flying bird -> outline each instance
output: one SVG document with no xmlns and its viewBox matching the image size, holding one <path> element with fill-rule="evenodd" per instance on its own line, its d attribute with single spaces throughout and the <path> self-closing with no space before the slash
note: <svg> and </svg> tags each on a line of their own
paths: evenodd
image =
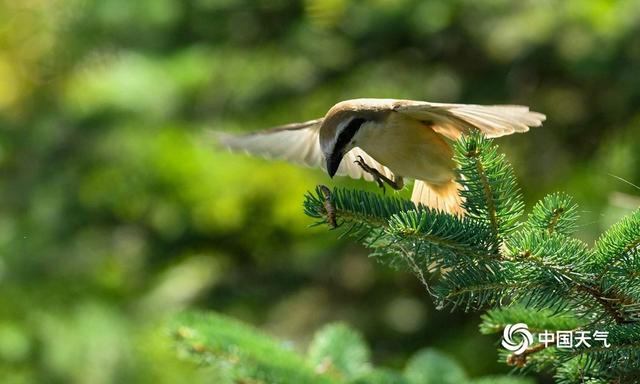
<svg viewBox="0 0 640 384">
<path fill-rule="evenodd" d="M 409 100 L 364 98 L 343 101 L 334 105 L 323 118 L 281 126 L 245 135 L 222 135 L 219 140 L 229 149 L 324 169 L 330 177 L 344 175 L 376 182 L 383 188 L 385 183 L 397 190 L 403 188 L 405 179 L 415 179 L 411 200 L 417 205 L 421 204 L 453 214 L 463 214 L 453 154 L 452 143 L 463 135 L 479 129 L 486 137 L 493 138 L 511 134 L 515 132 L 527 132 L 530 127 L 539 127 L 546 118 L 544 114 L 531 111 L 526 106 L 514 105 L 498 105 L 448 104 Z"/>
</svg>

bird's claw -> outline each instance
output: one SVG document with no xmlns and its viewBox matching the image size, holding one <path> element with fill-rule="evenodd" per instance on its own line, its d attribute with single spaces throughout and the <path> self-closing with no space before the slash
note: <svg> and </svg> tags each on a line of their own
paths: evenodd
<svg viewBox="0 0 640 384">
<path fill-rule="evenodd" d="M 335 207 L 332 201 L 332 195 L 330 190 L 327 186 L 323 185 L 319 185 L 319 189 L 321 192 L 324 198 L 323 204 L 325 209 L 326 215 L 326 220 L 328 225 L 333 229 L 338 228 L 336 217 Z"/>
<path fill-rule="evenodd" d="M 376 169 L 368 165 L 360 155 L 357 156 L 358 159 L 353 162 L 358 164 L 363 170 L 371 175 L 379 187 L 383 189 L 383 194 L 386 193 L 385 183 L 390 185 L 394 189 L 399 190 L 403 188 L 403 183 L 401 177 L 398 181 L 390 179 L 381 173 Z"/>
</svg>

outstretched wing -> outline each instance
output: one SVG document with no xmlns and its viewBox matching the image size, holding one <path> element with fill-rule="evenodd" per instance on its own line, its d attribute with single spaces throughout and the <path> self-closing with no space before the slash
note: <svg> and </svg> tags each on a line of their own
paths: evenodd
<svg viewBox="0 0 640 384">
<path fill-rule="evenodd" d="M 511 134 L 515 132 L 527 132 L 530 127 L 540 126 L 547 117 L 543 114 L 529 110 L 529 107 L 517 105 L 500 105 L 488 106 L 468 104 L 452 104 L 434 103 L 406 100 L 399 100 L 394 103 L 393 109 L 419 120 L 430 122 L 434 130 L 452 140 L 457 140 L 461 135 L 475 129 L 480 129 L 488 138 L 493 138 Z"/>
<path fill-rule="evenodd" d="M 220 143 L 232 151 L 244 152 L 252 155 L 256 155 L 271 159 L 278 159 L 312 167 L 322 167 L 323 157 L 318 140 L 319 130 L 323 119 L 317 119 L 306 122 L 286 125 L 244 135 L 236 135 L 220 133 L 219 138 Z"/>
<path fill-rule="evenodd" d="M 318 119 L 305 122 L 286 125 L 245 135 L 218 134 L 218 138 L 221 144 L 233 151 L 243 152 L 272 159 L 286 160 L 293 163 L 326 170 L 326 162 L 319 143 L 319 132 L 323 119 Z M 373 181 L 372 176 L 361 169 L 355 162 L 360 155 L 366 163 L 391 179 L 394 175 L 388 168 L 380 164 L 359 148 L 354 148 L 345 155 L 337 172 L 341 176 L 347 175 L 355 179 L 362 178 L 368 181 Z"/>
</svg>

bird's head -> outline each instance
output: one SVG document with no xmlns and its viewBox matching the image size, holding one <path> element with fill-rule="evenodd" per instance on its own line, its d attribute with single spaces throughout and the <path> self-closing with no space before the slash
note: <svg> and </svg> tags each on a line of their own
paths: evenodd
<svg viewBox="0 0 640 384">
<path fill-rule="evenodd" d="M 349 100 L 336 104 L 326 115 L 320 130 L 320 143 L 326 162 L 326 170 L 331 178 L 335 175 L 345 154 L 357 146 L 362 126 L 370 122 L 380 119 L 383 111 L 380 107 L 368 99 L 358 99 L 354 100 Z"/>
</svg>

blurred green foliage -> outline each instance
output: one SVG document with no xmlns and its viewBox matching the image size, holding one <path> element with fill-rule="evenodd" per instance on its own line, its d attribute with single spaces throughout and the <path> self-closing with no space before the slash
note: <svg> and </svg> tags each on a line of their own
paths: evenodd
<svg viewBox="0 0 640 384">
<path fill-rule="evenodd" d="M 422 349 L 409 359 L 404 369 L 395 371 L 390 369 L 372 367 L 369 347 L 358 332 L 341 323 L 334 323 L 325 326 L 316 332 L 309 346 L 306 359 L 296 354 L 289 345 L 271 338 L 250 327 L 235 320 L 213 313 L 185 313 L 181 314 L 171 321 L 171 330 L 181 355 L 195 361 L 202 367 L 208 367 L 216 376 L 214 382 L 222 384 L 245 382 L 295 384 L 301 383 L 336 384 L 425 384 L 429 383 L 450 384 L 500 383 L 509 384 L 531 384 L 532 380 L 514 376 L 502 375 L 469 380 L 462 367 L 445 354 L 429 348 Z"/>
<path fill-rule="evenodd" d="M 317 117 L 338 100 L 356 97 L 390 97 L 466 103 L 523 103 L 549 116 L 544 127 L 499 141 L 512 161 L 529 203 L 552 190 L 566 190 L 581 204 L 581 237 L 588 240 L 638 204 L 637 190 L 612 175 L 640 184 L 640 75 L 640 8 L 635 0 L 546 1 L 342 0 L 136 0 L 0 0 L 0 289 L 0 378 L 11 383 L 200 382 L 211 378 L 174 357 L 160 325 L 165 316 L 181 308 L 199 306 L 231 314 L 304 346 L 318 326 L 335 318 L 354 324 L 371 344 L 373 361 L 403 367 L 408 356 L 424 346 L 435 346 L 458 358 L 472 377 L 499 371 L 491 338 L 477 335 L 478 317 L 435 312 L 419 283 L 410 275 L 389 271 L 364 257 L 365 251 L 338 241 L 321 229 L 310 229 L 301 208 L 304 192 L 327 177 L 320 172 L 228 154 L 215 148 L 204 133 L 208 129 L 242 131 Z M 343 180 L 343 184 L 373 189 L 362 182 Z"/>
</svg>

